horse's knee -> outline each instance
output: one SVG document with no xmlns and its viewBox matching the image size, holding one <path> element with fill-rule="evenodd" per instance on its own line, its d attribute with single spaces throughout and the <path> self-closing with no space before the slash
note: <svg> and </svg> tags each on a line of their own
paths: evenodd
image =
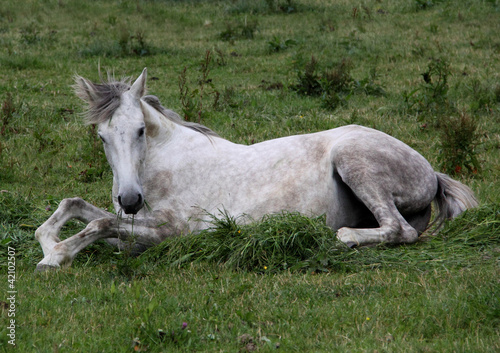
<svg viewBox="0 0 500 353">
<path fill-rule="evenodd" d="M 383 218 L 380 222 L 379 220 L 380 225 L 379 230 L 380 235 L 384 240 L 386 242 L 395 243 L 399 242 L 398 239 L 402 231 L 402 225 L 397 218 L 390 217 L 392 218 Z"/>
<path fill-rule="evenodd" d="M 43 231 L 42 226 L 41 226 L 37 228 L 35 232 L 35 239 L 40 242 L 40 241 L 43 237 L 44 232 Z"/>
<path fill-rule="evenodd" d="M 395 218 L 391 218 L 382 220 L 380 229 L 383 236 L 387 242 L 396 244 L 399 243 L 412 243 L 416 242 L 418 238 L 418 234 L 417 230 L 410 225 L 403 217 L 398 215 L 399 216 Z"/>
<path fill-rule="evenodd" d="M 402 227 L 400 243 L 413 243 L 417 241 L 419 235 L 418 231 L 409 225 L 408 226 Z"/>
<path fill-rule="evenodd" d="M 59 208 L 67 209 L 71 209 L 75 208 L 80 209 L 84 207 L 86 202 L 82 199 L 78 197 L 73 197 L 75 198 L 66 198 L 61 201 L 59 205 Z"/>
</svg>

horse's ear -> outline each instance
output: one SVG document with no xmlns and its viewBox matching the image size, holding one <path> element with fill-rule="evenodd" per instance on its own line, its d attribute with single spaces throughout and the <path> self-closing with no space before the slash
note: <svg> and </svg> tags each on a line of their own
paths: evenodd
<svg viewBox="0 0 500 353">
<path fill-rule="evenodd" d="M 141 99 L 140 102 L 142 110 L 144 117 L 144 121 L 146 125 L 147 135 L 153 137 L 157 136 L 161 126 L 161 122 L 159 118 L 158 119 L 158 114 L 154 114 L 155 110 L 149 103 L 151 103 L 146 99 Z M 153 96 L 147 96 L 148 98 Z M 153 99 L 156 98 L 157 97 L 153 97 Z"/>
<path fill-rule="evenodd" d="M 133 84 L 130 89 L 131 94 L 135 97 L 135 98 L 140 99 L 145 95 L 146 91 L 147 67 L 146 69 L 145 67 L 143 71 L 141 74 Z"/>
<path fill-rule="evenodd" d="M 97 95 L 94 84 L 90 81 L 82 77 L 77 75 L 75 78 L 75 83 L 73 87 L 77 96 L 81 99 L 89 104 L 95 102 L 98 96 Z"/>
</svg>

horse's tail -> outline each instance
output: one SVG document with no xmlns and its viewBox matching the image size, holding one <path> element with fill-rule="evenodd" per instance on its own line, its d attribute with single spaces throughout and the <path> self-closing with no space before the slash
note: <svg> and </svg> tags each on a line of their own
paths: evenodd
<svg viewBox="0 0 500 353">
<path fill-rule="evenodd" d="M 454 218 L 466 210 L 478 206 L 478 202 L 474 195 L 473 191 L 468 187 L 445 174 L 440 173 L 436 173 L 438 184 L 438 189 L 434 200 L 434 204 L 438 210 L 434 222 L 437 226 L 438 229 L 446 219 Z"/>
</svg>

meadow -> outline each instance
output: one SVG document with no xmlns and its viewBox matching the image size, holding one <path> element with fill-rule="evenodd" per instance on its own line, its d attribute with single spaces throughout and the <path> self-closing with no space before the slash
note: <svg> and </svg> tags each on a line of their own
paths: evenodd
<svg viewBox="0 0 500 353">
<path fill-rule="evenodd" d="M 445 352 L 500 352 L 500 185 L 500 2 L 496 0 L 337 0 L 111 0 L 76 1 L 68 0 L 4 0 L 0 9 L 0 213 L 0 350 L 27 352 Z M 241 225 L 233 217 L 214 218 L 212 229 L 168 241 L 136 257 L 100 242 L 80 253 L 70 268 L 42 273 L 33 272 L 43 254 L 33 232 L 53 213 L 62 199 L 78 196 L 99 207 L 111 210 L 112 175 L 94 126 L 84 126 L 81 117 L 84 107 L 71 90 L 75 73 L 98 82 L 100 73 L 135 78 L 148 67 L 148 92 L 190 121 L 200 122 L 233 142 L 249 144 L 283 136 L 313 132 L 351 124 L 365 125 L 389 133 L 419 151 L 439 171 L 446 172 L 475 190 L 480 206 L 445 224 L 438 233 L 426 232 L 416 244 L 349 249 L 336 241 L 334 232 L 324 226 L 324 216 L 312 219 L 296 214 L 271 215 L 253 224 Z M 84 225 L 72 220 L 63 231 L 64 237 L 78 232 Z"/>
</svg>

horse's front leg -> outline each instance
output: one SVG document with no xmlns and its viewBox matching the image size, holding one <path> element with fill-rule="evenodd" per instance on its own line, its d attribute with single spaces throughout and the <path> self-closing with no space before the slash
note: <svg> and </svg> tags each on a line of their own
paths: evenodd
<svg viewBox="0 0 500 353">
<path fill-rule="evenodd" d="M 80 198 L 69 198 L 61 201 L 57 209 L 49 219 L 45 222 L 36 230 L 35 235 L 41 246 L 45 257 L 47 256 L 60 241 L 59 234 L 63 226 L 71 219 L 77 219 L 87 224 L 94 220 L 106 217 L 113 217 L 112 213 L 103 210 L 86 202 Z"/>
<path fill-rule="evenodd" d="M 178 228 L 173 227 L 173 224 L 157 217 L 152 216 L 147 218 L 129 219 L 121 219 L 112 214 L 112 216 L 94 220 L 88 223 L 85 229 L 78 233 L 66 239 L 55 244 L 51 250 L 46 254 L 44 258 L 37 266 L 37 270 L 42 271 L 47 269 L 64 267 L 70 265 L 77 254 L 83 249 L 97 240 L 109 238 L 117 238 L 122 241 L 131 242 L 137 247 L 145 248 L 160 243 L 165 237 L 178 234 Z"/>
</svg>

